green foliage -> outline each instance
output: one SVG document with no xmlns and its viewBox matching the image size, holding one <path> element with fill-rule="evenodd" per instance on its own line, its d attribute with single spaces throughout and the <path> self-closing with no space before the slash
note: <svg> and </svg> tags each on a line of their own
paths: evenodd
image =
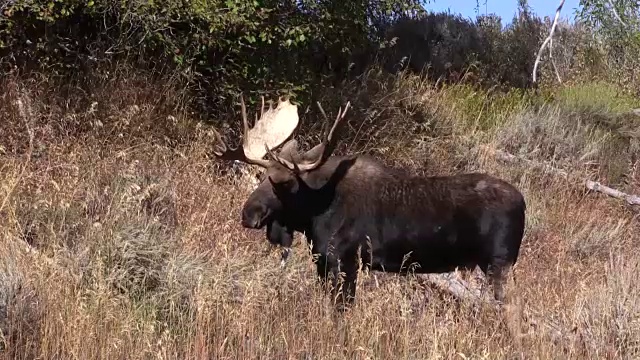
<svg viewBox="0 0 640 360">
<path fill-rule="evenodd" d="M 518 14 L 506 28 L 506 29 L 498 34 L 493 31 L 486 34 L 490 44 L 489 57 L 492 61 L 486 75 L 499 83 L 505 83 L 520 88 L 531 87 L 531 76 L 535 60 L 535 54 L 544 38 L 544 26 L 542 20 L 533 14 L 526 1 L 519 0 Z M 489 36 L 495 33 L 496 37 Z"/>
<path fill-rule="evenodd" d="M 630 47 L 633 51 L 635 56 L 640 54 L 640 3 L 635 0 L 621 0 L 613 1 L 591 0 L 581 0 L 580 4 L 581 6 L 580 10 L 577 14 L 578 18 L 595 36 L 598 41 L 603 45 L 604 49 L 614 55 L 617 60 L 621 59 L 628 51 Z"/>
<path fill-rule="evenodd" d="M 588 47 L 591 58 L 596 60 L 609 78 L 614 77 L 627 88 L 637 92 L 640 85 L 637 80 L 640 66 L 638 59 L 640 59 L 640 3 L 635 0 L 617 0 L 613 1 L 599 0 L 581 0 L 579 10 L 576 15 L 578 22 L 587 29 L 592 38 Z"/>
<path fill-rule="evenodd" d="M 636 97 L 624 93 L 621 89 L 614 85 L 606 82 L 596 81 L 562 88 L 558 90 L 555 99 L 557 103 L 567 108 L 593 112 L 594 111 L 603 111 L 615 114 L 628 112 L 636 108 L 640 108 L 640 100 Z"/>
<path fill-rule="evenodd" d="M 577 14 L 579 19 L 597 34 L 611 40 L 619 40 L 637 37 L 640 23 L 640 4 L 635 0 L 618 0 L 614 1 L 592 0 L 581 0 L 579 10 Z"/>
<path fill-rule="evenodd" d="M 498 127 L 503 124 L 505 120 L 519 113 L 532 106 L 538 106 L 545 101 L 545 97 L 541 96 L 536 96 L 532 91 L 528 90 L 513 88 L 505 92 L 493 91 L 489 91 L 472 86 L 462 84 L 458 85 L 446 86 L 443 90 L 444 102 L 452 105 L 451 108 L 452 115 L 465 127 L 477 130 L 486 130 Z"/>
<path fill-rule="evenodd" d="M 456 15 L 445 13 L 432 13 L 418 19 L 412 18 L 404 18 L 394 24 L 387 35 L 387 39 L 395 44 L 382 52 L 386 53 L 386 68 L 392 70 L 407 67 L 418 72 L 428 68 L 428 74 L 436 78 L 442 78 L 455 81 L 464 78 L 470 78 L 469 73 L 474 73 L 477 81 L 489 86 L 498 85 L 505 87 L 527 88 L 531 86 L 531 74 L 535 59 L 535 54 L 543 39 L 544 25 L 541 19 L 532 14 L 525 1 L 521 1 L 519 14 L 503 29 L 501 18 L 495 15 L 479 16 L 475 22 Z"/>
<path fill-rule="evenodd" d="M 193 1 L 171 0 L 162 1 L 152 0 L 18 0 L 6 8 L 0 24 L 0 49 L 4 65 L 16 66 L 23 71 L 44 70 L 61 76 L 95 74 L 95 65 L 113 63 L 123 60 L 138 62 L 141 66 L 156 68 L 160 71 L 175 69 L 185 77 L 187 83 L 202 94 L 208 94 L 201 100 L 221 106 L 235 100 L 240 91 L 254 93 L 308 92 L 310 86 L 345 77 L 355 56 L 366 58 L 366 54 L 375 44 L 386 23 L 401 15 L 410 15 L 421 9 L 418 0 L 395 0 L 330 2 L 279 0 L 197 0 Z"/>
<path fill-rule="evenodd" d="M 364 72 L 381 59 L 385 70 L 393 72 L 405 67 L 417 72 L 426 71 L 430 77 L 453 81 L 471 81 L 486 87 L 497 87 L 507 92 L 512 88 L 525 89 L 532 86 L 531 77 L 535 55 L 551 23 L 531 13 L 526 1 L 519 1 L 519 13 L 503 27 L 503 19 L 495 15 L 480 16 L 474 21 L 446 13 L 425 13 L 419 0 L 334 1 L 296 0 L 17 0 L 0 9 L 0 65 L 4 72 L 39 73 L 92 94 L 100 83 L 111 81 L 123 64 L 132 65 L 158 77 L 170 77 L 189 91 L 190 106 L 195 105 L 204 118 L 212 118 L 236 106 L 238 93 L 243 92 L 250 106 L 259 101 L 259 96 L 293 95 L 300 103 L 308 103 L 326 87 L 331 91 Z M 635 30 L 638 6 L 622 0 L 615 3 L 626 25 L 622 27 L 602 1 L 584 1 L 580 24 L 559 26 L 554 44 L 554 57 L 564 80 L 577 73 L 603 77 L 611 76 L 637 90 L 640 77 L 640 34 Z M 544 53 L 540 73 L 542 82 L 556 79 Z M 590 40 L 591 33 L 598 34 L 596 43 Z"/>
</svg>

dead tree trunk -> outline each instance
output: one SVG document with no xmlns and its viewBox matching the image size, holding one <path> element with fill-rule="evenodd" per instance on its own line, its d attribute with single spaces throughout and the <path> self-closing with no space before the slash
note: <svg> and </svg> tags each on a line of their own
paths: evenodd
<svg viewBox="0 0 640 360">
<path fill-rule="evenodd" d="M 525 309 L 521 315 L 528 328 L 523 334 L 522 329 L 517 329 L 515 336 L 519 338 L 530 335 L 537 332 L 541 332 L 552 341 L 559 344 L 581 344 L 587 347 L 595 348 L 593 341 L 582 334 L 576 326 L 569 329 L 564 328 L 561 324 L 554 320 L 539 313 L 534 314 L 533 311 Z M 501 304 L 492 297 L 483 297 L 481 291 L 472 287 L 472 286 L 463 280 L 455 277 L 455 273 L 445 273 L 443 274 L 422 274 L 417 276 L 429 285 L 452 295 L 459 300 L 469 302 L 476 304 L 481 303 L 497 311 L 503 311 L 503 305 Z"/>
<path fill-rule="evenodd" d="M 640 196 L 627 194 L 621 191 L 614 189 L 593 181 L 587 180 L 585 183 L 586 187 L 591 190 L 602 193 L 615 198 L 625 200 L 628 204 L 633 205 L 640 205 Z"/>
</svg>

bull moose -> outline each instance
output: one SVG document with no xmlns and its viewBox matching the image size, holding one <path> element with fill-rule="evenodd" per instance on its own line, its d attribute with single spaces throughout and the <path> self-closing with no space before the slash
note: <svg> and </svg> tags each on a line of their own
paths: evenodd
<svg viewBox="0 0 640 360">
<path fill-rule="evenodd" d="M 333 291 L 337 295 L 338 273 L 344 272 L 344 282 L 337 306 L 340 311 L 348 308 L 355 301 L 355 286 L 359 261 L 368 269 L 398 273 L 438 273 L 452 271 L 456 268 L 470 270 L 478 265 L 493 286 L 495 300 L 502 302 L 505 298 L 503 287 L 508 273 L 517 260 L 524 232 L 526 207 L 523 195 L 513 186 L 505 181 L 483 173 L 470 173 L 447 176 L 419 176 L 386 165 L 371 156 L 355 154 L 342 156 L 331 156 L 336 143 L 335 130 L 345 116 L 350 104 L 340 109 L 329 131 L 330 120 L 318 102 L 318 107 L 326 121 L 320 144 L 302 154 L 295 139 L 289 139 L 298 124 L 297 107 L 286 100 L 280 99 L 276 108 L 270 107 L 257 121 L 253 129 L 249 129 L 244 101 L 241 97 L 244 130 L 243 145 L 235 149 L 229 149 L 218 133 L 214 153 L 218 158 L 238 160 L 265 168 L 264 178 L 247 199 L 242 210 L 242 227 L 260 229 L 267 225 L 267 238 L 286 247 L 290 246 L 294 231 L 303 232 L 311 243 L 311 251 L 317 259 L 317 273 L 322 283 L 326 283 L 327 275 L 332 275 Z M 278 155 L 273 150 L 283 144 Z"/>
</svg>

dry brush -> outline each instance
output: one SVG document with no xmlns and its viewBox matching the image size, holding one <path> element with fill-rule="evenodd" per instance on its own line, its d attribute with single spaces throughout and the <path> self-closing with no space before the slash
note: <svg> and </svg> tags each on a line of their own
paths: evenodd
<svg viewBox="0 0 640 360">
<path fill-rule="evenodd" d="M 640 352 L 640 282 L 635 274 L 640 266 L 637 210 L 612 198 L 585 193 L 584 186 L 551 174 L 527 162 L 504 162 L 481 149 L 501 149 L 599 181 L 590 159 L 601 159 L 614 153 L 600 144 L 610 134 L 577 128 L 552 112 L 538 112 L 539 122 L 532 137 L 528 112 L 518 112 L 488 132 L 460 125 L 456 111 L 463 102 L 451 107 L 444 89 L 437 92 L 421 83 L 400 78 L 404 83 L 376 87 L 379 92 L 354 96 L 350 135 L 352 148 L 372 148 L 377 155 L 392 163 L 401 158 L 416 172 L 437 174 L 481 170 L 506 178 L 522 189 L 529 205 L 525 240 L 513 283 L 508 285 L 509 306 L 501 310 L 454 299 L 414 276 L 402 277 L 386 274 L 361 274 L 356 308 L 338 318 L 314 280 L 314 269 L 308 250 L 297 234 L 290 266 L 280 270 L 278 255 L 268 249 L 263 232 L 241 229 L 238 212 L 250 189 L 238 187 L 236 178 L 211 160 L 209 146 L 214 142 L 206 127 L 192 127 L 190 140 L 161 141 L 162 136 L 119 138 L 118 134 L 158 117 L 152 97 L 137 97 L 138 113 L 127 122 L 106 119 L 123 119 L 130 105 L 120 98 L 101 100 L 118 106 L 101 108 L 103 126 L 80 133 L 64 133 L 72 111 L 44 104 L 36 89 L 4 92 L 0 113 L 7 120 L 0 141 L 0 315 L 2 357 L 8 358 L 302 358 L 558 358 L 635 358 Z M 406 124 L 419 118 L 423 136 L 412 139 L 382 125 L 369 129 L 373 141 L 357 140 L 365 130 L 356 125 L 375 117 Z M 30 97 L 27 123 L 14 102 L 25 93 Z M 484 290 L 484 278 L 467 274 L 464 281 Z M 627 182 L 624 191 L 638 194 L 637 184 Z M 73 108 L 76 116 L 96 120 L 92 115 Z M 180 125 L 187 113 L 163 113 L 177 118 Z M 406 141 L 419 142 L 409 155 Z M 31 149 L 26 123 L 34 134 Z M 177 125 L 176 133 L 188 133 Z"/>
</svg>

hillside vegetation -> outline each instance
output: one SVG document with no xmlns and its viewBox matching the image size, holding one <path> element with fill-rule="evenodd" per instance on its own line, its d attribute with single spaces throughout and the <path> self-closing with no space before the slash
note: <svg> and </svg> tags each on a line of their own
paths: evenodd
<svg viewBox="0 0 640 360">
<path fill-rule="evenodd" d="M 473 22 L 445 14 L 422 14 L 410 1 L 346 2 L 311 9 L 312 2 L 301 1 L 298 8 L 274 1 L 134 2 L 18 1 L 0 8 L 3 75 L 0 79 L 0 354 L 5 359 L 61 358 L 192 359 L 432 359 L 549 359 L 564 358 L 631 359 L 640 357 L 640 251 L 638 207 L 587 189 L 583 181 L 592 180 L 631 194 L 640 194 L 640 129 L 637 37 L 630 29 L 625 37 L 607 27 L 561 24 L 553 47 L 562 84 L 544 55 L 539 85 L 529 81 L 536 53 L 551 24 L 525 10 L 506 27 L 491 16 Z M 284 92 L 298 101 L 301 124 L 298 139 L 306 149 L 317 143 L 322 118 L 311 101 L 320 101 L 331 118 L 349 99 L 352 104 L 336 153 L 367 153 L 416 173 L 428 175 L 483 171 L 505 179 L 520 188 L 527 201 L 527 226 L 514 280 L 507 288 L 509 304 L 501 311 L 460 302 L 426 284 L 420 277 L 378 273 L 360 274 L 355 308 L 338 316 L 315 280 L 315 270 L 304 236 L 297 234 L 292 258 L 286 269 L 279 268 L 279 253 L 267 245 L 264 231 L 242 229 L 239 211 L 251 190 L 245 175 L 211 155 L 214 126 L 237 145 L 240 126 L 238 92 L 246 94 L 251 119 L 262 93 L 273 99 Z M 483 275 L 469 275 L 467 281 L 482 287 Z M 505 161 L 499 151 L 513 155 L 521 161 Z M 604 16 L 595 9 L 581 18 Z"/>
</svg>

